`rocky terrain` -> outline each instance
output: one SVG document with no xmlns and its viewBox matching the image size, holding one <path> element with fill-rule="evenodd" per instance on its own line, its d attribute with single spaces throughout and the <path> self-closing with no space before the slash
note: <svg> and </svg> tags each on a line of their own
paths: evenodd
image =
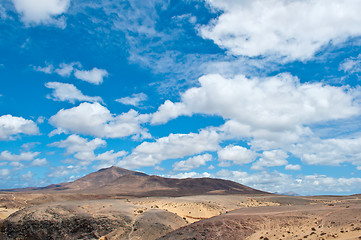
<svg viewBox="0 0 361 240">
<path fill-rule="evenodd" d="M 160 238 L 161 240 L 194 239 L 207 239 L 211 240 L 232 239 L 236 240 L 243 239 L 248 239 L 252 240 L 259 239 L 361 239 L 361 199 L 353 199 L 351 200 L 343 200 L 339 203 L 327 204 L 323 203 L 307 205 L 273 206 L 264 207 L 246 208 L 240 209 L 205 220 L 194 223 L 176 230 Z"/>
<path fill-rule="evenodd" d="M 32 239 L 115 239 L 127 240 L 144 239 L 150 240 L 161 239 L 288 239 L 361 239 L 361 195 L 339 197 L 335 196 L 320 196 L 310 197 L 277 195 L 266 193 L 229 181 L 214 179 L 172 179 L 157 177 L 113 167 L 93 173 L 71 183 L 63 183 L 42 188 L 19 189 L 0 193 L 0 239 L 15 239 L 19 240 Z M 130 181 L 139 178 L 144 180 L 132 184 L 134 195 L 127 191 L 121 179 Z M 97 190 L 97 184 L 102 188 L 111 189 L 106 193 L 102 190 Z M 165 196 L 158 196 L 163 192 Z M 229 194 L 236 191 L 238 194 Z M 197 189 L 200 194 L 195 194 Z"/>
</svg>

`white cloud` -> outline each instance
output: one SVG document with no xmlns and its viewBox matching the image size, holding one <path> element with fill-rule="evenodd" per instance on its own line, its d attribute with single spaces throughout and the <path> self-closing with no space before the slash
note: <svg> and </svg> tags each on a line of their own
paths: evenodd
<svg viewBox="0 0 361 240">
<path fill-rule="evenodd" d="M 247 139 L 249 143 L 253 150 L 270 150 L 280 148 L 288 148 L 291 143 L 297 142 L 301 140 L 303 136 L 309 136 L 314 134 L 308 127 L 304 126 L 293 126 L 293 128 L 287 129 L 281 129 L 271 130 L 254 127 L 250 125 L 241 123 L 235 120 L 228 120 L 224 124 L 217 128 L 219 130 L 223 140 L 236 139 Z"/>
<path fill-rule="evenodd" d="M 44 122 L 46 118 L 42 116 L 39 116 L 36 121 L 39 125 L 40 124 L 44 123 Z"/>
<path fill-rule="evenodd" d="M 124 157 L 127 153 L 126 151 L 120 151 L 116 152 L 113 150 L 111 150 L 97 155 L 95 159 L 96 160 L 100 161 L 97 165 L 92 168 L 98 169 L 110 167 L 116 165 L 117 165 L 118 162 L 120 158 Z"/>
<path fill-rule="evenodd" d="M 10 174 L 11 173 L 9 169 L 0 169 L 0 177 L 3 178 L 9 176 Z"/>
<path fill-rule="evenodd" d="M 21 175 L 20 178 L 26 181 L 32 180 L 34 175 L 31 171 L 29 171 L 26 173 Z"/>
<path fill-rule="evenodd" d="M 0 155 L 0 160 L 7 161 L 17 161 L 15 162 L 24 161 L 32 161 L 32 160 L 41 153 L 38 152 L 22 152 L 18 155 L 10 153 L 12 152 L 6 151 L 2 151 Z"/>
<path fill-rule="evenodd" d="M 210 6 L 221 10 L 222 14 L 216 19 L 207 25 L 200 28 L 200 33 L 203 38 L 212 39 L 217 45 L 228 50 L 231 54 L 238 55 L 243 55 L 252 57 L 259 56 L 266 56 L 285 57 L 289 60 L 307 60 L 314 56 L 314 54 L 324 46 L 328 44 L 337 44 L 346 40 L 350 37 L 361 36 L 361 31 L 360 27 L 361 21 L 360 13 L 361 7 L 358 0 L 310 0 L 306 1 L 300 0 L 265 0 L 243 1 L 213 0 L 207 0 Z"/>
<path fill-rule="evenodd" d="M 114 150 L 110 150 L 103 153 L 95 154 L 95 150 L 101 147 L 106 146 L 106 141 L 99 138 L 96 138 L 90 141 L 77 135 L 73 134 L 66 139 L 61 141 L 50 144 L 49 146 L 52 146 L 66 149 L 66 155 L 72 155 L 76 159 L 81 161 L 76 164 L 84 165 L 88 165 L 94 161 L 100 161 L 100 166 L 107 167 L 112 166 L 116 164 L 120 157 L 126 156 L 126 152 L 124 151 L 115 152 Z"/>
<path fill-rule="evenodd" d="M 171 175 L 167 175 L 166 177 L 175 178 L 183 179 L 188 178 L 207 178 L 211 177 L 211 174 L 210 174 L 206 172 L 202 173 L 190 172 L 183 172 L 185 173 L 180 173 Z"/>
<path fill-rule="evenodd" d="M 81 91 L 76 88 L 73 84 L 64 83 L 56 82 L 49 82 L 45 84 L 46 87 L 54 90 L 52 94 L 47 96 L 50 99 L 52 99 L 56 101 L 67 101 L 71 103 L 76 103 L 74 102 L 78 101 L 101 102 L 103 102 L 102 101 L 101 97 L 92 97 L 84 95 L 83 95 Z"/>
<path fill-rule="evenodd" d="M 357 73 L 361 72 L 361 54 L 360 54 L 356 57 L 352 57 L 345 59 L 341 64 L 340 63 L 339 70 L 343 70 L 343 71 L 351 74 L 356 73 Z"/>
<path fill-rule="evenodd" d="M 10 164 L 9 165 L 19 170 L 19 169 L 24 168 L 25 165 L 19 162 L 10 162 Z"/>
<path fill-rule="evenodd" d="M 22 145 L 21 147 L 26 150 L 29 150 L 42 143 L 39 142 L 30 142 L 26 143 L 22 144 Z"/>
<path fill-rule="evenodd" d="M 184 161 L 179 161 L 173 164 L 173 167 L 175 171 L 189 171 L 193 169 L 197 168 L 201 166 L 206 165 L 207 162 L 212 160 L 212 155 L 208 154 L 202 154 L 204 155 L 200 155 L 192 157 Z"/>
<path fill-rule="evenodd" d="M 53 64 L 48 64 L 44 67 L 36 66 L 32 66 L 35 71 L 43 72 L 47 74 L 53 74 L 55 73 L 63 77 L 69 77 L 73 74 L 75 78 L 84 81 L 97 85 L 101 84 L 103 81 L 103 79 L 109 75 L 107 71 L 103 69 L 99 69 L 95 67 L 91 70 L 83 70 L 83 68 L 80 62 L 73 62 L 69 63 L 61 63 L 57 68 L 52 65 Z"/>
<path fill-rule="evenodd" d="M 174 103 L 169 100 L 167 100 L 157 109 L 159 110 L 152 115 L 151 123 L 154 124 L 162 124 L 167 122 L 171 119 L 177 118 L 178 116 L 183 115 L 189 116 L 191 115 L 190 111 L 187 107 L 187 106 L 181 103 Z"/>
<path fill-rule="evenodd" d="M 87 139 L 74 134 L 69 136 L 66 140 L 64 140 L 50 144 L 50 146 L 53 146 L 66 149 L 66 154 L 69 155 L 74 154 L 74 157 L 80 160 L 85 161 L 91 161 L 95 159 L 95 157 L 94 150 L 100 147 L 106 146 L 106 142 L 102 139 L 96 138 L 90 141 Z"/>
<path fill-rule="evenodd" d="M 218 151 L 218 157 L 221 162 L 227 161 L 231 161 L 235 164 L 241 165 L 249 163 L 254 161 L 257 157 L 257 153 L 253 152 L 253 151 L 246 148 L 239 146 L 229 145 L 224 148 Z"/>
<path fill-rule="evenodd" d="M 56 18 L 66 12 L 70 5 L 70 0 L 12 0 L 17 11 L 19 13 L 22 15 L 22 20 L 27 24 L 37 24 L 35 25 L 44 24 L 55 24 L 61 27 L 65 27 L 65 20 L 62 18 Z"/>
<path fill-rule="evenodd" d="M 37 152 L 22 152 L 19 154 L 14 154 L 8 151 L 2 151 L 0 155 L 0 161 L 8 161 L 10 162 L 9 165 L 15 168 L 19 169 L 24 167 L 25 165 L 22 163 L 20 162 L 26 161 L 30 161 L 37 162 L 38 159 L 34 159 L 41 153 Z"/>
<path fill-rule="evenodd" d="M 98 85 L 102 83 L 103 82 L 103 78 L 108 76 L 108 72 L 107 71 L 103 69 L 99 69 L 95 67 L 91 70 L 87 71 L 88 70 L 80 70 L 76 69 L 74 73 L 74 76 L 79 79 L 93 84 Z"/>
<path fill-rule="evenodd" d="M 263 170 L 265 166 L 266 167 L 282 166 L 288 164 L 287 160 L 286 159 L 288 158 L 288 154 L 285 152 L 281 150 L 274 150 L 270 151 L 264 151 L 262 154 L 262 156 L 257 162 L 253 163 L 251 169 L 258 170 Z"/>
<path fill-rule="evenodd" d="M 55 178 L 63 177 L 68 176 L 71 174 L 76 174 L 85 169 L 84 168 L 83 166 L 76 166 L 70 165 L 68 166 L 61 166 L 53 168 L 51 173 L 48 174 L 48 177 Z M 74 180 L 72 177 L 69 177 L 67 180 L 69 181 Z"/>
<path fill-rule="evenodd" d="M 128 153 L 125 151 L 114 152 L 114 150 L 110 150 L 103 153 L 99 154 L 96 156 L 96 160 L 106 161 L 110 161 L 114 162 L 121 157 L 125 156 Z"/>
<path fill-rule="evenodd" d="M 337 166 L 345 162 L 349 162 L 355 165 L 361 165 L 361 140 L 360 136 L 355 138 L 335 138 L 323 139 L 315 138 L 307 139 L 296 144 L 290 150 L 294 155 L 298 157 L 304 162 L 308 164 L 317 165 L 326 165 Z"/>
<path fill-rule="evenodd" d="M 54 73 L 55 69 L 54 71 L 54 66 L 51 64 L 46 65 L 48 66 L 43 67 L 37 66 L 33 66 L 33 68 L 35 71 L 42 72 L 47 74 L 51 74 Z"/>
<path fill-rule="evenodd" d="M 292 191 L 303 195 L 322 194 L 339 193 L 344 194 L 355 193 L 359 193 L 360 191 L 361 178 L 335 178 L 323 175 L 306 175 L 295 178 L 290 175 L 277 172 L 258 172 L 254 174 L 250 174 L 246 172 L 237 171 L 221 170 L 214 175 L 217 177 L 232 180 L 251 187 L 270 192 L 287 192 Z"/>
<path fill-rule="evenodd" d="M 152 115 L 151 123 L 155 124 L 164 123 L 181 115 L 203 114 L 220 116 L 229 121 L 220 130 L 229 133 L 228 137 L 253 138 L 251 143 L 253 147 L 258 146 L 262 149 L 272 149 L 281 147 L 285 145 L 299 141 L 300 137 L 313 134 L 307 125 L 338 119 L 345 119 L 360 114 L 361 107 L 359 103 L 360 91 L 356 89 L 348 89 L 315 83 L 300 83 L 299 79 L 288 74 L 281 74 L 273 77 L 250 79 L 244 76 L 237 76 L 231 79 L 227 79 L 219 75 L 206 75 L 199 79 L 200 87 L 191 88 L 181 95 L 181 101 L 174 103 L 168 100 Z"/>
<path fill-rule="evenodd" d="M 287 170 L 291 170 L 296 171 L 301 170 L 301 166 L 298 164 L 295 165 L 289 164 L 285 166 L 286 171 Z"/>
<path fill-rule="evenodd" d="M 72 74 L 74 70 L 74 66 L 81 67 L 81 64 L 77 62 L 74 62 L 69 64 L 63 63 L 61 63 L 58 68 L 53 71 L 55 72 L 61 76 L 64 77 L 68 77 Z"/>
<path fill-rule="evenodd" d="M 148 98 L 146 94 L 142 93 L 137 93 L 139 94 L 132 94 L 132 96 L 128 97 L 126 97 L 114 100 L 116 101 L 123 104 L 127 105 L 138 106 L 142 103 L 140 102 L 146 101 Z"/>
<path fill-rule="evenodd" d="M 219 137 L 215 131 L 203 130 L 199 133 L 179 134 L 170 134 L 169 136 L 157 139 L 155 142 L 144 142 L 136 147 L 131 154 L 124 158 L 119 164 L 119 166 L 133 168 L 145 166 L 154 166 L 164 160 L 171 159 L 176 159 L 197 154 L 208 151 L 216 151 L 219 147 L 218 143 Z"/>
<path fill-rule="evenodd" d="M 297 78 L 287 74 L 281 74 L 274 77 L 259 79 L 258 78 L 250 79 L 243 76 L 237 76 L 232 79 L 226 79 L 219 75 L 208 75 L 204 76 L 199 79 L 201 86 L 189 89 L 181 95 L 182 101 L 178 103 L 173 103 L 169 101 L 160 106 L 159 110 L 153 115 L 152 123 L 165 122 L 172 118 L 182 115 L 194 113 L 203 113 L 211 115 L 219 115 L 226 119 L 236 120 L 241 123 L 259 128 L 275 131 L 280 131 L 290 129 L 297 125 L 350 117 L 360 113 L 360 106 L 354 103 L 355 97 L 350 93 L 346 92 L 344 88 L 325 85 L 318 83 L 313 83 L 301 84 Z M 157 121 L 157 115 L 164 115 L 163 121 Z M 176 109 L 175 114 L 173 109 Z"/>
<path fill-rule="evenodd" d="M 39 130 L 36 124 L 31 120 L 27 120 L 21 117 L 14 117 L 10 115 L 4 115 L 0 117 L 0 140 L 12 140 L 15 136 L 20 134 L 35 135 L 39 133 Z"/>
<path fill-rule="evenodd" d="M 66 148 L 67 155 L 68 154 L 72 154 L 80 152 L 84 152 L 93 151 L 98 148 L 106 145 L 106 143 L 103 139 L 96 138 L 90 141 L 88 141 L 88 139 L 80 137 L 80 136 L 74 134 L 69 136 L 66 140 L 64 140 L 57 142 L 52 143 L 51 146 L 54 146 L 62 148 Z"/>
<path fill-rule="evenodd" d="M 54 133 L 65 132 L 69 132 L 94 136 L 103 138 L 120 138 L 132 135 L 146 133 L 146 129 L 144 129 L 139 125 L 148 121 L 149 117 L 148 115 L 140 114 L 132 109 L 129 112 L 118 115 L 111 114 L 107 108 L 97 103 L 81 103 L 79 106 L 68 109 L 62 109 L 55 115 L 50 118 L 49 122 L 54 126 L 58 128 Z"/>
<path fill-rule="evenodd" d="M 32 166 L 43 166 L 47 164 L 48 163 L 46 159 L 45 158 L 41 158 L 41 159 L 39 158 L 37 159 L 36 159 L 32 162 Z"/>
</svg>

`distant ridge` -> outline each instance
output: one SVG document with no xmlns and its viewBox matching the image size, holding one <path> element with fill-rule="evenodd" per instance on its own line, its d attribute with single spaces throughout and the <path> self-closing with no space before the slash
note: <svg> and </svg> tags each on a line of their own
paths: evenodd
<svg viewBox="0 0 361 240">
<path fill-rule="evenodd" d="M 216 194 L 226 195 L 227 194 L 269 194 L 269 193 L 254 189 L 232 181 L 220 179 L 208 178 L 190 178 L 184 179 L 166 178 L 147 174 L 113 166 L 113 167 L 101 169 L 100 170 L 89 174 L 72 182 L 55 184 L 40 188 L 30 188 L 6 190 L 6 191 L 19 192 L 63 193 L 103 194 L 125 196 L 186 196 L 193 195 Z"/>
<path fill-rule="evenodd" d="M 291 191 L 287 192 L 281 192 L 283 193 L 275 192 L 275 194 L 290 196 L 300 196 L 298 193 Z"/>
</svg>

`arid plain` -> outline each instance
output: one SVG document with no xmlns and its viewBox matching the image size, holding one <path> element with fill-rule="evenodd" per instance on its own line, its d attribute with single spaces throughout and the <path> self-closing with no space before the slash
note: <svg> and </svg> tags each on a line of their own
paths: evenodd
<svg viewBox="0 0 361 240">
<path fill-rule="evenodd" d="M 277 195 L 263 192 L 229 181 L 218 179 L 167 179 L 113 167 L 93 173 L 73 182 L 50 186 L 45 188 L 35 188 L 4 191 L 0 195 L 0 239 L 150 239 L 316 239 L 361 239 L 361 196 L 316 196 L 310 197 Z M 107 176 L 101 183 L 100 178 Z"/>
</svg>

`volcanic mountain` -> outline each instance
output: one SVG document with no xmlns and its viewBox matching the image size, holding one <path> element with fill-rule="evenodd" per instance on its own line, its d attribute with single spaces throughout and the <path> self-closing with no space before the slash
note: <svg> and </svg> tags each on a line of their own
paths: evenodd
<svg viewBox="0 0 361 240">
<path fill-rule="evenodd" d="M 265 192 L 254 189 L 232 181 L 220 179 L 206 178 L 194 178 L 180 179 L 168 178 L 152 175 L 151 176 L 144 173 L 129 170 L 113 166 L 113 167 L 102 169 L 96 172 L 87 175 L 73 182 L 63 183 L 50 185 L 42 188 L 36 188 L 16 189 L 12 191 L 26 191 L 48 193 L 54 192 L 61 193 L 103 194 L 129 196 L 137 196 L 141 197 L 150 196 L 188 196 L 193 195 L 216 194 L 220 195 L 233 194 L 268 194 Z"/>
</svg>

